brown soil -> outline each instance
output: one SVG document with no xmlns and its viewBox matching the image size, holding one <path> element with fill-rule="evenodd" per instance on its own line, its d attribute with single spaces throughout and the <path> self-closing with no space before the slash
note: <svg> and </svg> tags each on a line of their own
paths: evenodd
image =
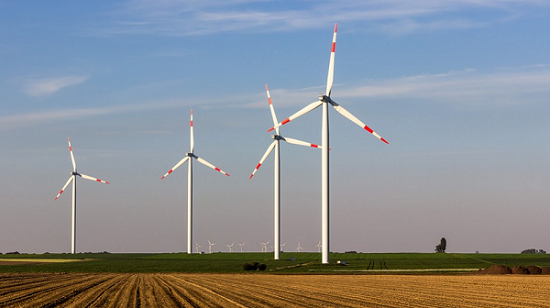
<svg viewBox="0 0 550 308">
<path fill-rule="evenodd" d="M 529 265 L 525 267 L 529 272 L 530 275 L 540 275 L 542 272 L 541 268 L 537 266 L 531 265 Z"/>
<path fill-rule="evenodd" d="M 491 267 L 477 271 L 478 274 L 487 274 L 491 275 L 502 274 L 511 274 L 513 270 L 508 267 L 503 265 L 493 265 Z"/>
<path fill-rule="evenodd" d="M 0 274 L 0 307 L 195 307 L 422 307 L 550 307 L 550 277 L 514 275 L 487 276 L 469 275 L 310 275 L 168 274 L 53 274 L 19 273 L 15 274 Z"/>
<path fill-rule="evenodd" d="M 517 265 L 512 268 L 512 273 L 515 274 L 526 274 L 526 275 L 530 274 L 528 269 L 525 268 Z"/>
</svg>

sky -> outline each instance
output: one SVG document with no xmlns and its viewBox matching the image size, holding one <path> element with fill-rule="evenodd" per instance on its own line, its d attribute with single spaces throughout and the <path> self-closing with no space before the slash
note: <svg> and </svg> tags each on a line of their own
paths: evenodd
<svg viewBox="0 0 550 308">
<path fill-rule="evenodd" d="M 325 89 L 334 23 L 338 25 L 332 98 L 390 142 L 386 145 L 330 108 L 330 250 L 336 252 L 433 252 L 442 237 L 447 238 L 447 252 L 518 252 L 530 248 L 549 250 L 550 150 L 550 2 L 541 0 L 311 1 L 229 0 L 219 1 L 132 0 L 86 3 L 75 1 L 0 1 L 0 252 L 69 252 L 71 247 L 71 187 L 53 201 L 73 170 L 66 137 L 70 137 L 79 172 L 111 182 L 110 186 L 78 179 L 77 252 L 181 252 L 187 249 L 187 169 L 185 165 L 161 181 L 160 177 L 189 152 L 189 116 L 194 109 L 195 153 L 230 174 L 231 178 L 194 163 L 194 240 L 207 252 L 209 240 L 215 244 L 212 251 L 228 251 L 227 244 L 245 242 L 244 251 L 261 251 L 260 242 L 273 241 L 273 156 L 269 157 L 250 181 L 249 177 L 272 140 L 267 130 L 273 125 L 264 86 L 268 84 L 279 121 L 314 101 Z M 281 242 L 285 251 L 295 251 L 299 241 L 305 251 L 315 251 L 321 236 L 321 152 L 317 149 L 281 144 Z M 319 108 L 282 127 L 281 135 L 321 144 L 321 112 Z"/>
</svg>

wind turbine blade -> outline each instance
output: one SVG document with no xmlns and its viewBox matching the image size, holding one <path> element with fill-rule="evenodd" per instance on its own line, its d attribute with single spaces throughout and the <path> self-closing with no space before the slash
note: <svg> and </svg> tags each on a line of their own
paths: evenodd
<svg viewBox="0 0 550 308">
<path fill-rule="evenodd" d="M 60 191 L 59 193 L 54 200 L 54 201 L 58 199 L 59 196 L 63 193 L 66 188 L 71 182 L 73 180 L 74 176 L 71 176 L 63 187 Z"/>
<path fill-rule="evenodd" d="M 271 144 L 268 148 L 265 153 L 262 157 L 260 161 L 254 170 L 249 178 L 250 179 L 253 177 L 256 172 L 261 166 L 265 160 L 269 155 L 276 145 L 277 141 L 275 141 L 271 143 Z"/>
<path fill-rule="evenodd" d="M 267 84 L 266 85 L 266 91 L 268 99 L 270 109 L 273 121 L 274 126 L 276 129 L 276 133 L 279 134 L 279 130 L 277 126 L 278 122 L 274 108 L 272 104 L 272 102 Z"/>
<path fill-rule="evenodd" d="M 379 139 L 387 144 L 389 144 L 389 142 L 387 141 L 375 132 L 373 130 L 358 119 L 348 111 L 340 105 L 334 103 L 333 106 L 337 112 L 338 112 L 356 124 L 360 126 L 366 130 Z"/>
<path fill-rule="evenodd" d="M 89 180 L 90 180 L 103 183 L 106 184 L 110 184 L 109 182 L 101 180 L 102 179 L 98 179 L 84 174 L 80 174 L 82 178 Z"/>
<path fill-rule="evenodd" d="M 193 122 L 193 110 L 191 109 L 190 126 L 190 152 L 193 153 L 194 151 L 194 139 Z"/>
<path fill-rule="evenodd" d="M 276 128 L 286 124 L 287 123 L 311 111 L 320 106 L 324 102 L 320 101 L 316 101 L 308 105 L 286 119 L 280 123 L 276 124 L 275 126 L 268 130 L 268 132 L 269 132 Z"/>
<path fill-rule="evenodd" d="M 77 172 L 75 171 L 77 170 L 75 161 L 73 153 L 71 144 L 70 139 L 68 136 L 68 141 L 70 153 L 72 163 L 73 167 L 73 171 Z"/>
<path fill-rule="evenodd" d="M 335 49 L 336 44 L 337 28 L 337 24 L 335 24 L 332 46 L 330 58 L 328 74 L 327 79 L 326 95 L 330 97 L 333 83 L 334 73 L 334 69 Z"/>
<path fill-rule="evenodd" d="M 230 176 L 229 174 L 218 168 L 211 164 L 205 160 L 197 156 L 196 157 L 197 161 L 219 172 L 228 176 Z"/>
<path fill-rule="evenodd" d="M 187 156 L 181 160 L 171 169 L 163 176 L 162 176 L 161 180 L 165 178 L 166 176 L 170 174 L 179 167 L 187 161 L 187 160 L 191 157 Z"/>
<path fill-rule="evenodd" d="M 284 140 L 287 142 L 292 144 L 304 146 L 318 148 L 322 148 L 320 145 L 314 144 L 307 142 L 306 142 L 292 138 L 284 137 Z"/>
</svg>

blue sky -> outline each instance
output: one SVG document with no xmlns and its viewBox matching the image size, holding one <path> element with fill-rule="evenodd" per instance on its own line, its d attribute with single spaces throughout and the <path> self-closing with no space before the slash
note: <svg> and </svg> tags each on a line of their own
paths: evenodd
<svg viewBox="0 0 550 308">
<path fill-rule="evenodd" d="M 548 249 L 549 181 L 550 81 L 549 2 L 533 0 L 365 1 L 138 1 L 85 3 L 70 1 L 40 2 L 0 1 L 0 173 L 0 252 L 66 252 L 70 250 L 70 188 L 54 203 L 54 198 L 72 171 L 67 141 L 69 135 L 80 172 L 112 182 L 109 186 L 82 180 L 78 181 L 78 251 L 145 252 L 185 251 L 187 178 L 185 166 L 160 182 L 160 177 L 189 151 L 189 112 L 195 110 L 195 153 L 231 174 L 230 179 L 196 163 L 195 167 L 195 238 L 206 252 L 209 240 L 216 243 L 214 251 L 227 251 L 226 244 L 246 242 L 245 251 L 261 251 L 260 243 L 273 238 L 273 157 L 268 158 L 252 180 L 247 179 L 272 140 L 266 130 L 272 126 L 264 85 L 268 84 L 278 117 L 282 120 L 313 101 L 324 91 L 334 23 L 338 23 L 334 84 L 331 97 L 389 141 L 387 146 L 331 109 L 331 250 L 372 252 L 433 251 L 442 236 L 447 238 L 449 252 L 518 252 L 526 248 Z M 321 236 L 321 151 L 282 144 L 282 242 L 288 242 L 284 250 L 295 250 L 299 240 L 305 250 L 314 251 Z M 321 143 L 321 110 L 316 110 L 281 128 L 281 135 Z"/>
</svg>

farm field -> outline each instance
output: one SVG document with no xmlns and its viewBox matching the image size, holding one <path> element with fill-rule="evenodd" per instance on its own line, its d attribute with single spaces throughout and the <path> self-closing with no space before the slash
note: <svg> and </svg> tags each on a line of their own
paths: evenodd
<svg viewBox="0 0 550 308">
<path fill-rule="evenodd" d="M 236 274 L 128 273 L 98 273 L 94 274 L 76 273 L 2 273 L 0 277 L 0 307 L 215 307 L 379 307 L 550 307 L 550 277 L 509 275 L 496 276 L 474 275 L 278 275 Z"/>
<path fill-rule="evenodd" d="M 320 261 L 321 257 L 319 253 L 287 253 L 281 253 L 281 260 L 273 260 L 273 253 L 223 253 L 201 254 L 172 253 L 112 254 L 107 253 L 57 254 L 36 254 L 0 255 L 0 272 L 11 272 L 15 273 L 30 272 L 60 273 L 64 272 L 77 273 L 235 273 L 242 273 L 244 262 L 256 261 L 267 265 L 267 273 L 333 273 L 342 274 L 347 273 L 408 272 L 455 272 L 474 271 L 481 268 L 487 268 L 496 264 L 512 267 L 516 265 L 527 266 L 527 265 L 550 266 L 550 255 L 544 254 L 472 254 L 450 253 L 441 254 L 433 253 L 331 253 L 331 265 L 323 265 Z M 337 260 L 346 261 L 346 266 L 337 264 Z"/>
</svg>

